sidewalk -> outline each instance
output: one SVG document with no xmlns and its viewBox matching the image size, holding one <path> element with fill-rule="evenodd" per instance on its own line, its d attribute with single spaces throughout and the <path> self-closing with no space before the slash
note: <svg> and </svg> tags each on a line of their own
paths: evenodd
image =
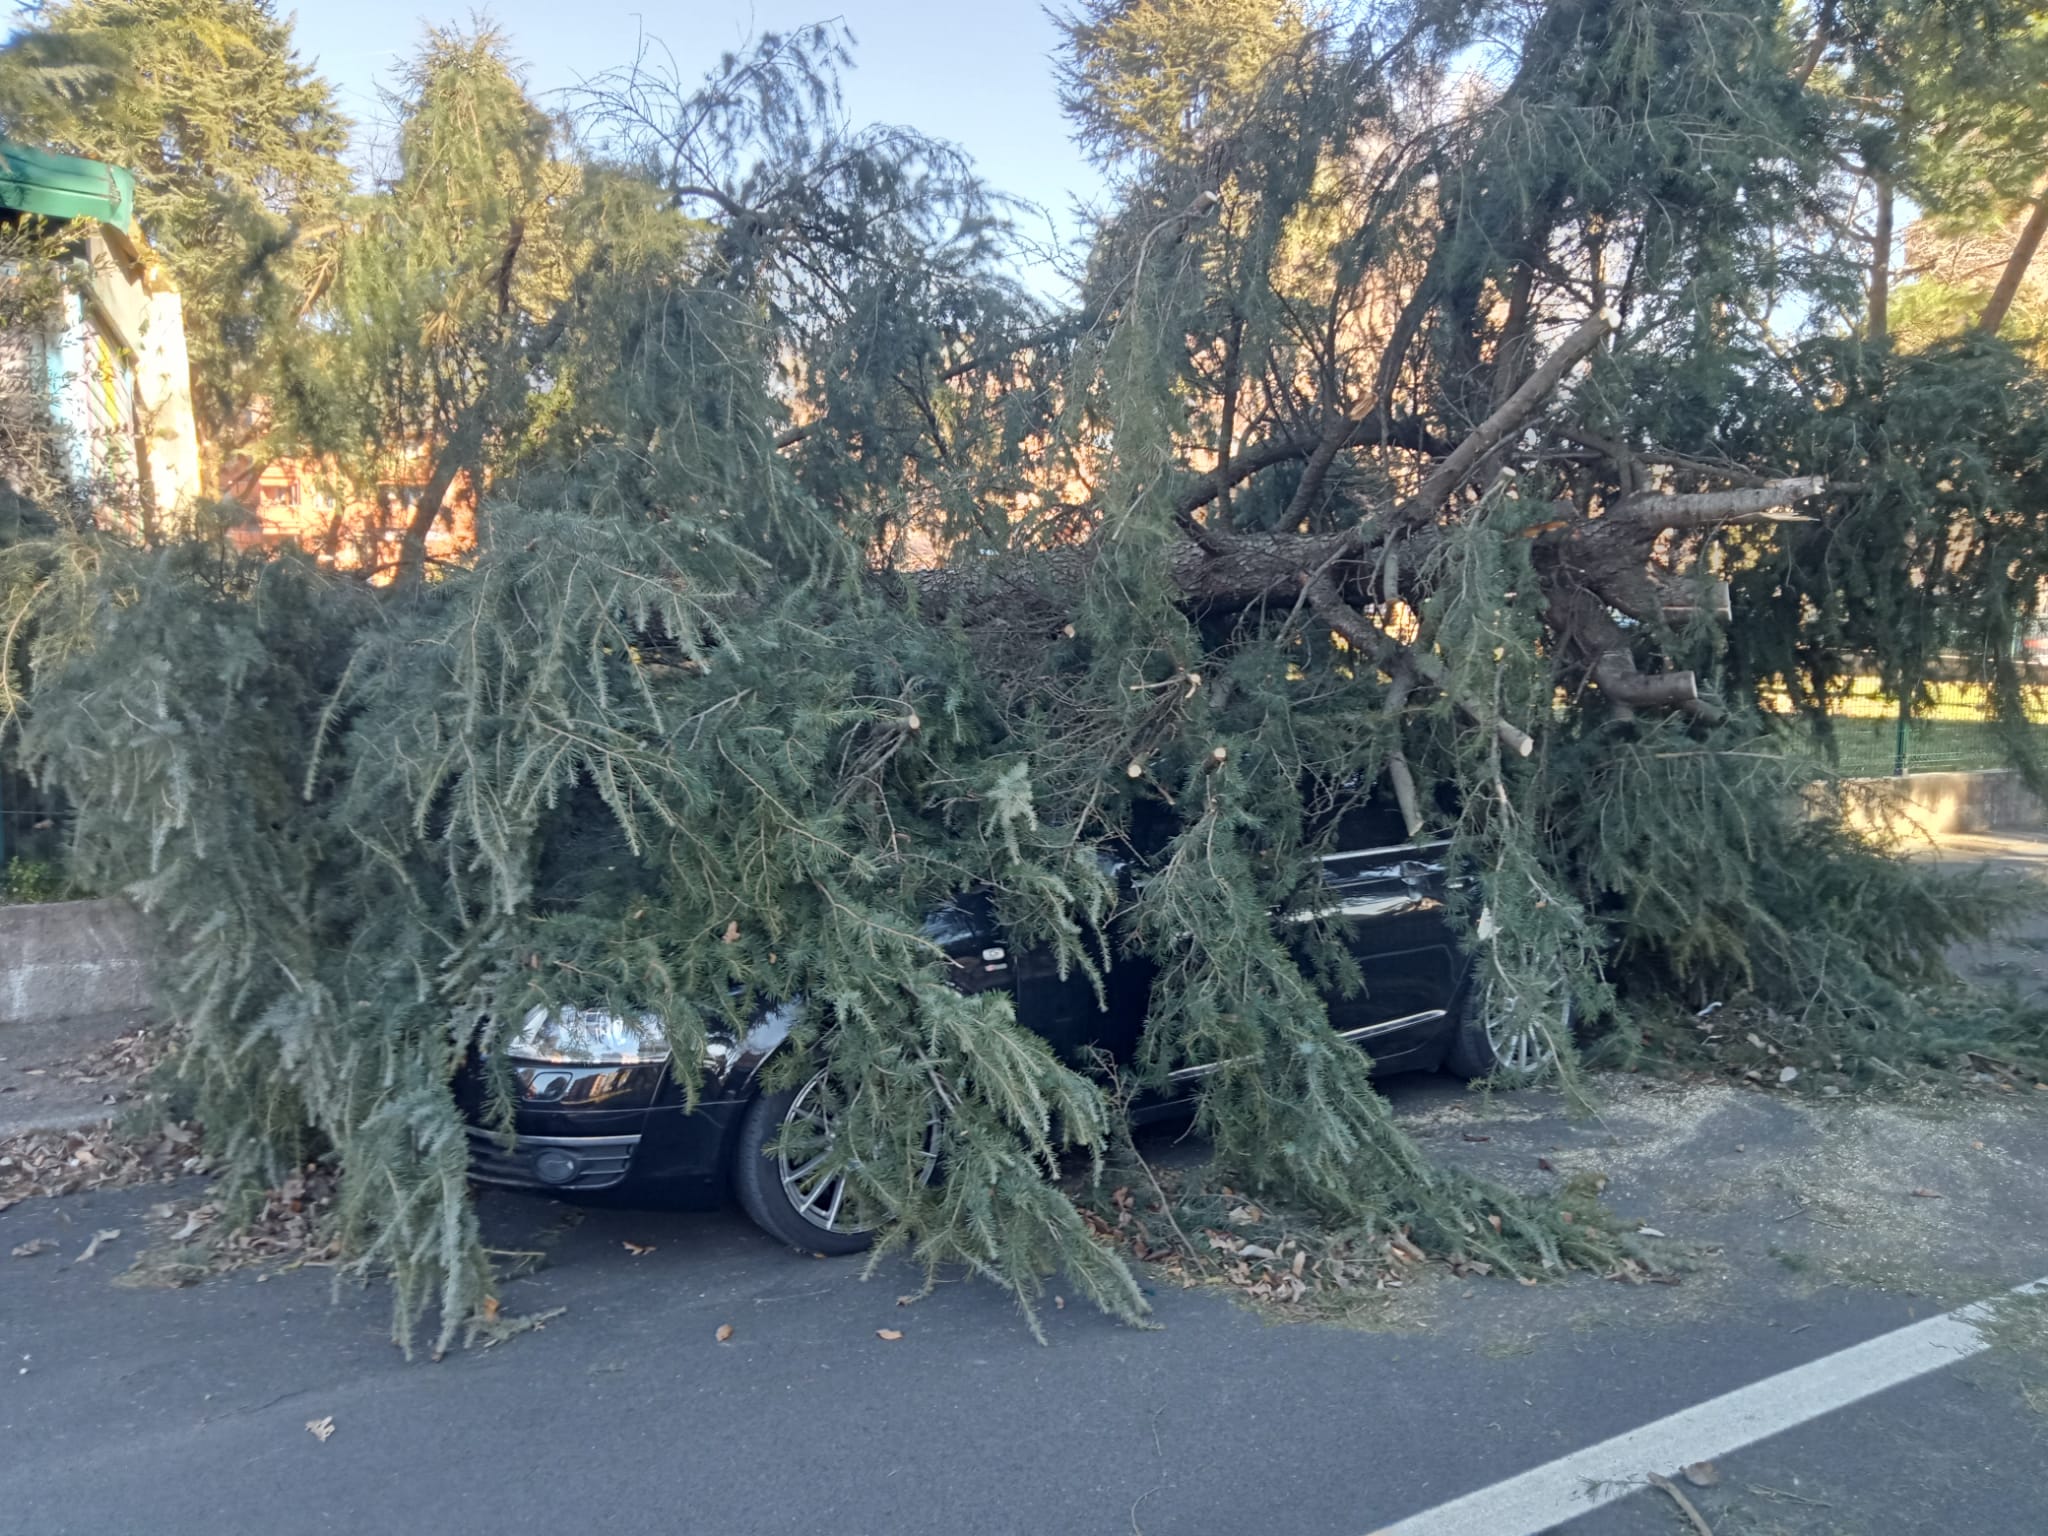
<svg viewBox="0 0 2048 1536">
<path fill-rule="evenodd" d="M 142 1027 L 134 1013 L 123 1013 L 36 1023 L 12 1022 L 0 1027 L 0 1141 L 29 1131 L 81 1129 L 105 1120 L 133 1095 L 131 1064 L 121 1043 Z"/>
<path fill-rule="evenodd" d="M 1932 856 L 1948 866 L 1975 865 L 2003 872 L 2029 875 L 2043 883 L 2042 899 L 2034 916 L 1998 941 L 1961 947 L 1953 957 L 1957 969 L 1966 979 L 1995 987 L 2011 983 L 2027 996 L 2048 1002 L 2048 832 L 2008 831 L 1977 834 L 1943 834 L 1937 840 Z"/>
</svg>

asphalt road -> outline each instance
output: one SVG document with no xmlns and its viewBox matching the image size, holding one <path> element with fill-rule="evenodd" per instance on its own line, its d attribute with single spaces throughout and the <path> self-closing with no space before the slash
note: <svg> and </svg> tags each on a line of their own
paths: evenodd
<svg viewBox="0 0 2048 1536">
<path fill-rule="evenodd" d="M 0 1251 L 45 1236 L 60 1250 L 0 1266 L 0 1533 L 68 1533 L 522 1532 L 1203 1533 L 1247 1529 L 1353 1536 L 1983 1293 L 2048 1272 L 2048 1126 L 1991 1098 L 1927 1112 L 1823 1111 L 1720 1089 L 1676 1093 L 1622 1084 L 1600 1120 L 1571 1122 L 1536 1095 L 1479 1098 L 1422 1080 L 1397 1085 L 1396 1098 L 1425 1142 L 1530 1183 L 1598 1159 L 1620 1211 L 1659 1223 L 1687 1271 L 1678 1287 L 1629 1287 L 1588 1279 L 1536 1288 L 1439 1278 L 1352 1326 L 1272 1322 L 1222 1295 L 1166 1289 L 1155 1296 L 1159 1329 L 1123 1328 L 1075 1302 L 1043 1315 L 1049 1343 L 1037 1345 L 1001 1293 L 964 1281 L 902 1308 L 912 1275 L 784 1252 L 736 1216 L 589 1212 L 498 1194 L 485 1207 L 499 1241 L 547 1251 L 547 1266 L 505 1288 L 507 1312 L 568 1309 L 540 1331 L 437 1363 L 405 1364 L 387 1342 L 384 1293 L 344 1290 L 312 1270 L 163 1291 L 116 1285 L 162 1189 L 28 1202 L 0 1215 Z M 2000 1349 L 1722 1459 L 1720 1486 L 1690 1491 L 1716 1536 L 1958 1531 L 1987 1536 L 2048 1530 L 2037 1479 L 2048 1374 L 2031 1351 Z M 1652 1489 L 1562 1527 L 1578 1536 L 1687 1530 L 1675 1503 Z M 88 1264 L 70 1262 L 101 1227 L 123 1231 Z M 1809 1204 L 1787 1214 L 1788 1181 Z M 1939 1178 L 1941 1200 L 1909 1194 Z M 325 1442 L 304 1426 L 332 1417 Z"/>
</svg>

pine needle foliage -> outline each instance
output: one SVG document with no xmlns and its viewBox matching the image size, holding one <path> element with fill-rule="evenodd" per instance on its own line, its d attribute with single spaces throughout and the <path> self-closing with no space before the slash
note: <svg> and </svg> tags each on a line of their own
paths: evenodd
<svg viewBox="0 0 2048 1536">
<path fill-rule="evenodd" d="M 529 1008 L 571 1004 L 658 1015 L 681 1062 L 775 1008 L 795 1025 L 774 1083 L 823 1074 L 844 1134 L 828 1155 L 885 1223 L 882 1249 L 986 1275 L 1029 1307 L 1057 1269 L 1114 1314 L 1139 1317 L 1143 1293 L 1058 1187 L 1106 1154 L 1115 1102 L 991 997 L 955 993 L 922 920 L 964 892 L 1106 995 L 1121 966 L 1152 973 L 1137 1087 L 1207 1063 L 1196 1114 L 1233 1179 L 1332 1223 L 1525 1275 L 1619 1263 L 1618 1234 L 1429 1164 L 1396 1122 L 1323 1000 L 1370 987 L 1318 895 L 1347 819 L 1390 790 L 1415 832 L 1448 837 L 1480 998 L 1571 1000 L 1588 1021 L 1737 987 L 1797 1022 L 1811 1052 L 1876 1061 L 1922 1049 L 1945 944 L 1995 925 L 2010 903 L 1954 889 L 1817 815 L 1757 705 L 1865 667 L 1906 688 L 1958 658 L 2020 701 L 2013 643 L 2048 575 L 2027 359 L 1989 340 L 1900 358 L 1844 318 L 1866 255 L 1838 222 L 1830 118 L 1782 7 L 1583 0 L 1359 11 L 1135 0 L 1075 17 L 1065 87 L 1089 147 L 1118 177 L 1075 314 L 1051 313 L 1015 283 L 999 205 L 953 150 L 901 130 L 846 130 L 833 103 L 846 39 L 830 27 L 761 38 L 693 86 L 647 57 L 592 86 L 572 134 L 530 111 L 485 39 L 433 41 L 402 143 L 436 145 L 441 84 L 488 87 L 493 135 L 459 141 L 466 165 L 494 167 L 473 210 L 403 177 L 355 210 L 371 240 L 327 291 L 324 331 L 375 384 L 376 416 L 347 426 L 371 450 L 395 429 L 441 432 L 484 489 L 473 560 L 376 588 L 303 558 L 26 525 L 0 550 L 12 641 L 0 662 L 10 746 L 78 805 L 83 878 L 159 913 L 173 938 L 167 986 L 205 1118 L 242 1181 L 331 1153 L 356 1266 L 395 1274 L 397 1333 L 459 1342 L 487 1291 L 451 1078 L 471 1055 L 494 1061 Z M 545 261 L 493 286 L 521 199 L 561 177 Z M 454 320 L 430 339 L 414 323 L 439 282 Z M 418 216 L 439 233 L 412 254 L 385 247 Z"/>
</svg>

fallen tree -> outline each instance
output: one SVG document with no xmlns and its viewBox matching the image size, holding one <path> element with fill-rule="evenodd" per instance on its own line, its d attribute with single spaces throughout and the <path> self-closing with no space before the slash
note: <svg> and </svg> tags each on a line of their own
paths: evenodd
<svg viewBox="0 0 2048 1536">
<path fill-rule="evenodd" d="M 1197 1113 L 1234 1178 L 1390 1242 L 1520 1275 L 1623 1262 L 1615 1234 L 1429 1164 L 1394 1122 L 1271 915 L 1303 910 L 1342 814 L 1389 784 L 1412 828 L 1450 836 L 1481 980 L 1510 998 L 1568 992 L 1593 1020 L 1702 988 L 1796 1011 L 1810 1049 L 1842 1065 L 1920 1028 L 1945 944 L 1996 919 L 1995 893 L 1945 886 L 1806 814 L 1796 789 L 1813 773 L 1756 705 L 1765 688 L 1814 698 L 1851 647 L 1905 680 L 1960 644 L 2016 710 L 2011 637 L 2036 610 L 2048 551 L 2041 381 L 2015 353 L 1982 338 L 1907 358 L 1847 335 L 1833 300 L 1864 258 L 1825 217 L 1838 175 L 1777 5 L 1697 13 L 1623 0 L 1559 0 L 1526 22 L 1505 84 L 1449 83 L 1459 15 L 1313 30 L 1282 14 L 1258 70 L 1202 82 L 1219 51 L 1192 48 L 1184 103 L 1119 139 L 1124 89 L 1200 20 L 1159 4 L 1099 5 L 1074 25 L 1069 89 L 1119 182 L 1071 316 L 1051 315 L 1014 286 L 989 201 L 951 151 L 900 131 L 833 128 L 828 30 L 766 40 L 699 91 L 641 64 L 597 85 L 585 106 L 593 225 L 535 353 L 472 402 L 461 453 L 491 444 L 474 561 L 386 589 L 206 536 L 140 544 L 29 512 L 6 549 L 10 641 L 0 672 L 20 756 L 75 798 L 87 878 L 157 911 L 177 938 L 167 987 L 207 1135 L 235 1179 L 264 1183 L 316 1151 L 338 1161 L 337 1221 L 355 1262 L 395 1273 L 401 1334 L 438 1308 L 440 1345 L 479 1325 L 492 1277 L 466 1193 L 467 1141 L 448 1083 L 469 1052 L 492 1057 L 530 1007 L 571 1003 L 658 1014 L 682 1062 L 769 1004 L 805 1001 L 786 1072 L 822 1060 L 842 1100 L 842 1165 L 920 1262 L 968 1265 L 1031 1300 L 1055 1268 L 1127 1317 L 1143 1299 L 1056 1182 L 1113 1136 L 1104 1086 L 1057 1060 L 994 999 L 953 992 L 919 918 L 964 887 L 990 891 L 1010 931 L 1090 976 L 1140 955 L 1157 970 L 1138 1071 L 1210 1062 Z M 1097 854 L 1154 825 L 1146 882 L 1121 905 Z M 1312 966 L 1337 986 L 1370 985 L 1324 925 L 1306 925 Z M 1769 330 L 1796 275 L 1803 331 Z M 921 1179 L 935 1100 L 945 1178 Z"/>
</svg>

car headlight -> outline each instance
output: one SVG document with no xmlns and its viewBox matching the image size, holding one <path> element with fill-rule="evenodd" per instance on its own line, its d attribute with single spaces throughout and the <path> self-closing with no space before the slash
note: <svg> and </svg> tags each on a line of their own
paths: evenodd
<svg viewBox="0 0 2048 1536">
<path fill-rule="evenodd" d="M 640 1064 L 666 1061 L 671 1053 L 660 1019 L 651 1013 L 628 1016 L 592 1009 L 535 1007 L 508 1045 L 508 1054 L 514 1058 L 564 1064 Z"/>
</svg>

